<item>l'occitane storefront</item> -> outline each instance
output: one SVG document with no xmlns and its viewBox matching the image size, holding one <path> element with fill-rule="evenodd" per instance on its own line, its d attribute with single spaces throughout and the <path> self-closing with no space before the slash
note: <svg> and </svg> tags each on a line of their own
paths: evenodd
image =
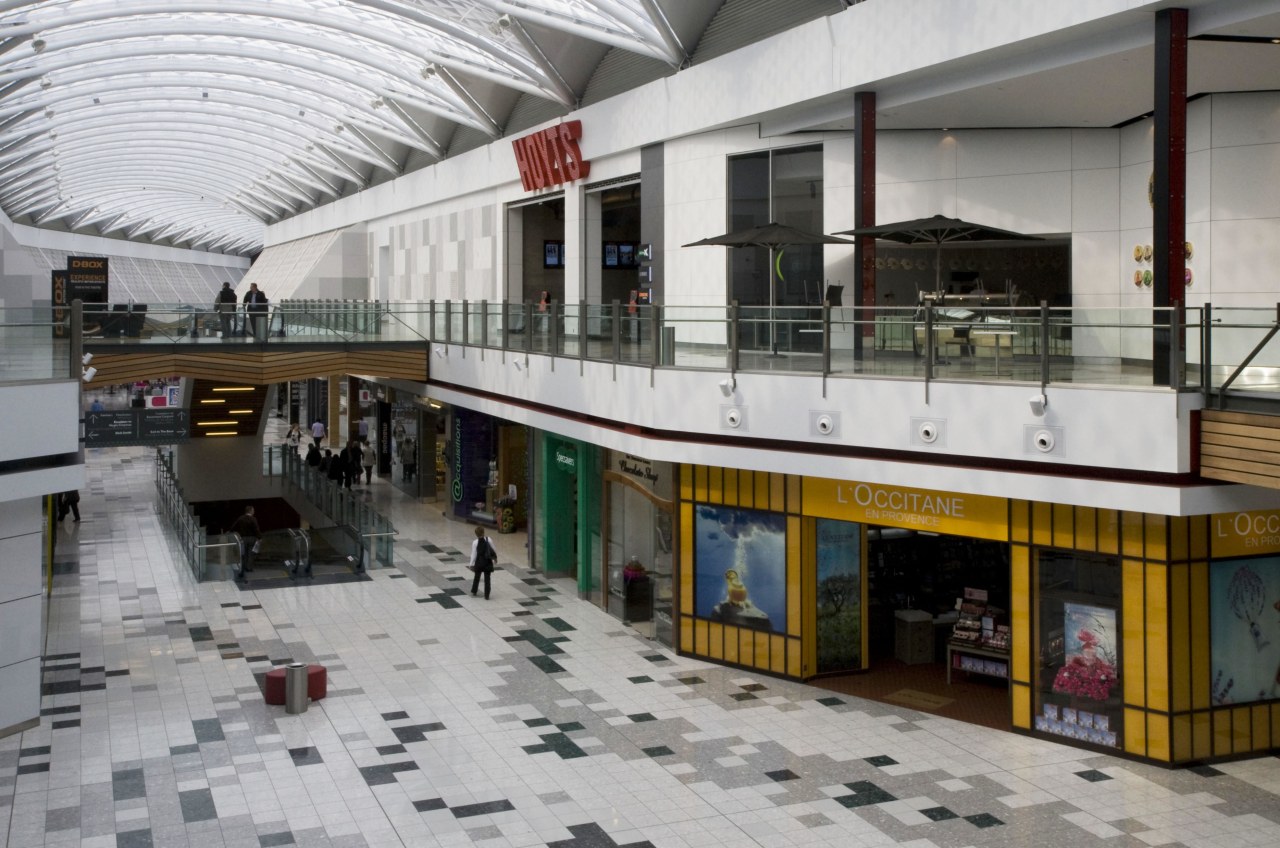
<svg viewBox="0 0 1280 848">
<path fill-rule="evenodd" d="M 996 545 L 1008 559 L 1007 602 L 1007 648 L 1001 651 L 999 633 L 982 622 L 981 601 L 973 597 L 979 634 L 971 643 L 948 642 L 945 662 L 958 669 L 962 654 L 984 671 L 1008 677 L 1010 728 L 1162 763 L 1183 764 L 1275 749 L 1280 738 L 1280 513 L 1172 517 L 704 466 L 683 466 L 680 473 L 678 595 L 680 652 L 801 680 L 835 669 L 866 669 L 869 655 L 866 554 L 870 536 L 887 528 L 960 537 Z"/>
</svg>

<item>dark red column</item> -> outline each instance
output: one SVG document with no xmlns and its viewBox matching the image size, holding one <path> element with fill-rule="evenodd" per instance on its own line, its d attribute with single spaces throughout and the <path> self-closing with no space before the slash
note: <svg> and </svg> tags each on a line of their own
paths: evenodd
<svg viewBox="0 0 1280 848">
<path fill-rule="evenodd" d="M 1154 158 L 1152 200 L 1153 214 L 1153 307 L 1172 307 L 1185 302 L 1186 155 L 1187 37 L 1188 14 L 1186 9 L 1174 8 L 1157 11 L 1155 23 L 1155 60 Z M 1178 380 L 1170 361 L 1171 338 L 1169 313 L 1162 312 L 1155 315 L 1156 328 L 1153 337 L 1154 385 L 1172 385 Z"/>
<path fill-rule="evenodd" d="M 854 228 L 875 225 L 876 219 L 876 92 L 860 92 L 855 94 L 854 137 L 856 147 Z M 855 309 L 857 320 L 862 321 L 860 334 L 855 334 L 855 355 L 861 354 L 861 337 L 873 338 L 875 329 L 873 308 L 876 304 L 875 257 L 875 239 L 871 237 L 856 238 L 855 254 L 856 283 L 853 287 L 854 307 L 871 307 Z"/>
</svg>

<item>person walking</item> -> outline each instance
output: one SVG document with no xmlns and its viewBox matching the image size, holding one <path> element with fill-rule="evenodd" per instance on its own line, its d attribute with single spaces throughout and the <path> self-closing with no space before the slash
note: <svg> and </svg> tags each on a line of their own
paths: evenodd
<svg viewBox="0 0 1280 848">
<path fill-rule="evenodd" d="M 60 494 L 58 500 L 58 521 L 60 522 L 64 520 L 68 512 L 74 514 L 73 523 L 82 521 L 78 505 L 80 500 L 78 490 L 70 490 Z"/>
<path fill-rule="evenodd" d="M 234 520 L 230 528 L 232 532 L 239 534 L 241 541 L 241 553 L 240 572 L 236 579 L 243 581 L 247 573 L 252 571 L 253 559 L 258 550 L 261 534 L 259 524 L 255 516 L 253 505 L 245 506 L 245 512 Z"/>
<path fill-rule="evenodd" d="M 370 486 L 371 482 L 372 471 L 375 464 L 375 453 L 371 445 L 366 442 L 361 446 L 361 461 L 365 474 L 365 484 Z"/>
<path fill-rule="evenodd" d="M 342 466 L 343 472 L 342 482 L 345 488 L 351 489 L 354 483 L 358 481 L 361 468 L 361 452 L 358 442 L 352 438 L 339 455 L 339 461 Z"/>
<path fill-rule="evenodd" d="M 324 424 L 321 419 L 317 418 L 311 426 L 311 433 L 314 444 L 318 447 L 326 436 L 326 429 Z"/>
<path fill-rule="evenodd" d="M 301 443 L 302 435 L 299 423 L 293 422 L 285 438 L 285 443 L 290 446 L 296 453 Z"/>
<path fill-rule="evenodd" d="M 468 568 L 474 572 L 474 576 L 471 591 L 472 596 L 476 596 L 482 575 L 484 582 L 484 596 L 486 600 L 490 598 L 491 584 L 491 577 L 496 563 L 497 555 L 491 539 L 486 535 L 483 527 L 477 526 L 475 530 L 475 539 L 472 544 L 470 564 Z"/>
<path fill-rule="evenodd" d="M 251 283 L 249 291 L 245 293 L 243 300 L 246 322 L 249 328 L 249 333 L 260 342 L 265 342 L 267 338 L 267 323 L 268 299 L 264 292 L 260 291 L 256 283 Z"/>
<path fill-rule="evenodd" d="M 219 315 L 221 327 L 221 337 L 225 340 L 231 338 L 233 334 L 233 325 L 236 309 L 237 299 L 230 282 L 224 282 L 222 288 L 215 297 L 214 309 Z"/>
<path fill-rule="evenodd" d="M 334 482 L 339 486 L 343 485 L 345 474 L 341 460 L 341 456 L 335 456 L 330 449 L 326 449 L 321 467 L 329 480 Z"/>
<path fill-rule="evenodd" d="M 401 446 L 402 481 L 408 482 L 413 480 L 416 474 L 417 460 L 417 448 L 416 443 L 412 436 L 406 436 Z"/>
</svg>

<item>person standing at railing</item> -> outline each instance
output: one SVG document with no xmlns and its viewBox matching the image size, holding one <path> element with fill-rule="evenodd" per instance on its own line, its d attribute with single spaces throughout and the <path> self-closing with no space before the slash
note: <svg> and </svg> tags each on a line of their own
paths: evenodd
<svg viewBox="0 0 1280 848">
<path fill-rule="evenodd" d="M 267 338 L 267 314 L 269 301 L 265 293 L 259 290 L 256 283 L 251 283 L 249 291 L 245 293 L 243 300 L 246 322 L 249 326 L 249 333 L 260 342 L 265 342 Z"/>
<path fill-rule="evenodd" d="M 261 534 L 259 524 L 254 514 L 254 507 L 250 505 L 245 507 L 244 513 L 233 522 L 230 528 L 232 532 L 239 534 L 241 541 L 241 567 L 238 579 L 243 580 L 245 574 L 252 571 L 253 557 L 258 551 L 258 547 Z"/>
<path fill-rule="evenodd" d="M 232 337 L 234 320 L 236 309 L 237 299 L 230 282 L 225 282 L 215 298 L 214 309 L 219 315 L 221 327 L 221 337 L 225 340 Z"/>
</svg>

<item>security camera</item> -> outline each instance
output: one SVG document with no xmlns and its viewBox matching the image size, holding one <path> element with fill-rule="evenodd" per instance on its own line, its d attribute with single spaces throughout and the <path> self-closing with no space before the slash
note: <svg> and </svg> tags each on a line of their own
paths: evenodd
<svg viewBox="0 0 1280 848">
<path fill-rule="evenodd" d="M 1054 435 L 1047 430 L 1038 430 L 1035 434 L 1033 439 L 1036 449 L 1044 453 L 1049 453 L 1053 451 L 1056 443 Z"/>
<path fill-rule="evenodd" d="M 739 410 L 735 409 L 730 409 L 726 411 L 724 420 L 727 425 L 732 428 L 738 428 L 741 424 L 741 414 Z"/>
<path fill-rule="evenodd" d="M 718 385 L 721 392 L 725 397 L 731 397 L 736 387 L 736 378 L 731 377 L 719 381 Z"/>
<path fill-rule="evenodd" d="M 825 435 L 829 435 L 834 431 L 835 423 L 831 415 L 827 414 L 822 414 L 817 417 L 815 421 L 816 428 L 819 433 Z"/>
<path fill-rule="evenodd" d="M 91 366 L 83 370 L 82 376 L 82 380 L 87 383 L 92 381 L 96 375 L 98 369 Z"/>
<path fill-rule="evenodd" d="M 1043 416 L 1048 405 L 1048 401 L 1047 396 L 1042 393 L 1032 396 L 1029 400 L 1030 409 L 1033 414 L 1037 416 Z"/>
<path fill-rule="evenodd" d="M 85 353 L 81 359 L 82 365 L 87 366 L 91 363 L 94 357 L 93 353 Z"/>
<path fill-rule="evenodd" d="M 919 425 L 918 432 L 921 441 L 930 444 L 936 441 L 939 434 L 937 426 L 931 422 L 926 422 Z"/>
</svg>

